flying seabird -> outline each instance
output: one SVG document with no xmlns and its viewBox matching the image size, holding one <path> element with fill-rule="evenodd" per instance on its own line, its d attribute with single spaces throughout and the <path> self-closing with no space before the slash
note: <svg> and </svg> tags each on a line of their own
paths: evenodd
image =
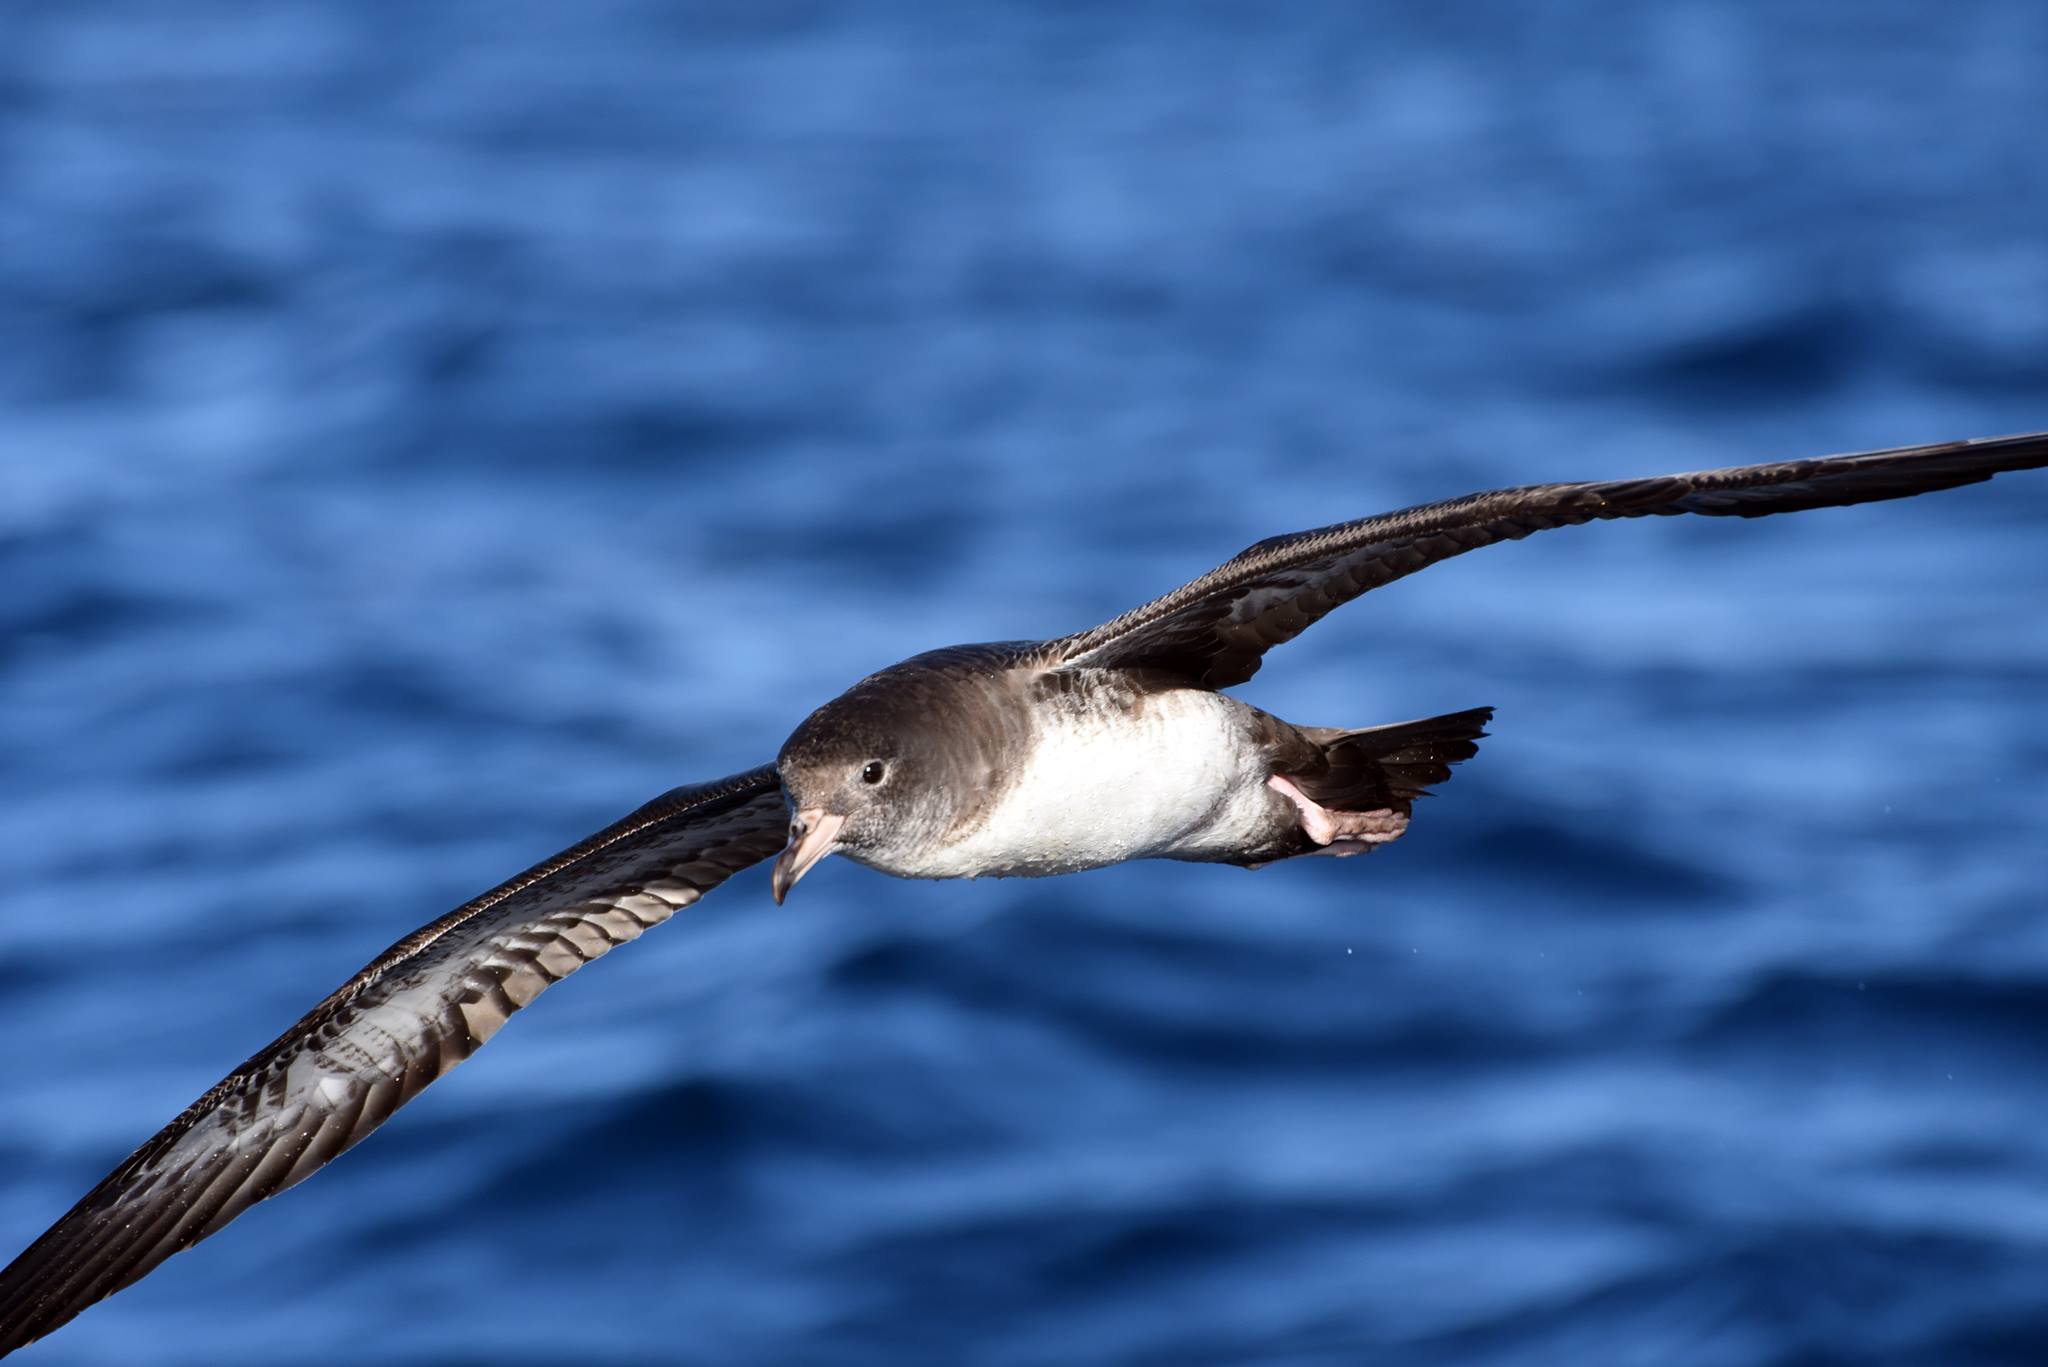
<svg viewBox="0 0 2048 1367">
<path fill-rule="evenodd" d="M 1416 798 L 1476 751 L 1490 708 L 1365 729 L 1293 725 L 1219 692 L 1253 677 L 1264 654 L 1356 596 L 1457 554 L 1553 528 L 1644 515 L 1758 516 L 1900 498 L 1982 481 L 2002 472 L 2048 466 L 2048 432 L 1631 480 L 1540 485 L 1490 492 L 1262 541 L 1190 583 L 1091 630 L 1043 641 L 957 646 L 920 655 L 865 678 L 802 722 L 771 765 L 669 793 L 395 943 L 149 1139 L 0 1274 L 0 1356 L 39 1338 L 336 1157 L 478 1047 L 551 984 L 668 918 L 746 867 L 777 855 L 770 886 L 777 901 L 831 852 L 897 876 L 929 878 L 1057 874 L 1147 857 L 1259 866 L 1302 855 L 1364 853 L 1404 833 Z"/>
</svg>

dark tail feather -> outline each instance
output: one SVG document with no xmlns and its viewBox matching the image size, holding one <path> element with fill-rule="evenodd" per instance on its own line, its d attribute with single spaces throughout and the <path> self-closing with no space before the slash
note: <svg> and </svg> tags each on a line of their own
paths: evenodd
<svg viewBox="0 0 2048 1367">
<path fill-rule="evenodd" d="M 1304 735 L 1321 746 L 1328 767 L 1321 774 L 1290 776 L 1310 798 L 1332 810 L 1358 812 L 1390 808 L 1408 814 L 1414 799 L 1428 795 L 1429 786 L 1449 780 L 1453 764 L 1474 757 L 1494 709 L 1483 707 L 1430 718 L 1358 730 L 1300 728 Z"/>
</svg>

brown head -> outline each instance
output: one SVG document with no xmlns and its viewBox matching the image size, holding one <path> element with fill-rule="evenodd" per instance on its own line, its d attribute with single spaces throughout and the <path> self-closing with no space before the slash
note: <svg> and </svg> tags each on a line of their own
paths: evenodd
<svg viewBox="0 0 2048 1367">
<path fill-rule="evenodd" d="M 1009 646 L 974 646 L 929 652 L 870 676 L 814 712 L 790 737 L 777 757 L 777 770 L 792 810 L 789 843 L 774 864 L 771 887 L 778 903 L 816 861 L 835 852 L 886 872 L 917 877 L 920 854 L 952 833 L 986 802 L 1003 768 L 999 752 L 1028 726 L 1021 707 L 1022 692 L 1008 683 L 1007 672 L 1017 661 L 1017 651 Z"/>
</svg>

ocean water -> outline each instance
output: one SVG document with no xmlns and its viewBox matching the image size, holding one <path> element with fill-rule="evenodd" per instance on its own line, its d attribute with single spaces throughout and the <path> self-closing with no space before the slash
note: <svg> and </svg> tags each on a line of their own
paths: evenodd
<svg viewBox="0 0 2048 1367">
<path fill-rule="evenodd" d="M 392 939 L 666 788 L 761 763 L 807 710 L 868 670 L 937 643 L 1059 634 L 1107 618 L 1270 534 L 1502 484 L 1636 474 L 2048 426 L 2048 10 L 2037 4 L 1128 5 L 313 3 L 10 0 L 0 24 L 0 1199 L 0 1259 L 26 1244 L 133 1146 Z M 1389 850 L 1261 871 L 1146 864 L 1051 881 L 906 884 L 832 860 L 777 910 L 759 869 L 552 994 L 346 1158 L 19 1356 L 27 1364 L 1955 1364 L 2048 1362 L 2048 474 L 1901 503 L 1743 524 L 1680 519 L 1563 532 L 1461 558 L 1370 596 L 1273 655 L 1245 697 L 1308 724 L 1364 724 L 1493 703 L 1496 733 Z"/>
</svg>

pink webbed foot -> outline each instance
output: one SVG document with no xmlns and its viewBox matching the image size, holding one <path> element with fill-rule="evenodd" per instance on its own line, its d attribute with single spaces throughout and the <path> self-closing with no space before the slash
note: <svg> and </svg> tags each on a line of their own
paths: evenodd
<svg viewBox="0 0 2048 1367">
<path fill-rule="evenodd" d="M 1357 812 L 1335 811 L 1324 807 L 1310 798 L 1285 776 L 1276 774 L 1269 778 L 1267 785 L 1295 805 L 1305 834 L 1323 849 L 1317 852 L 1342 857 L 1367 851 L 1376 846 L 1396 839 L 1404 833 L 1409 823 L 1409 816 L 1391 809 Z"/>
</svg>

